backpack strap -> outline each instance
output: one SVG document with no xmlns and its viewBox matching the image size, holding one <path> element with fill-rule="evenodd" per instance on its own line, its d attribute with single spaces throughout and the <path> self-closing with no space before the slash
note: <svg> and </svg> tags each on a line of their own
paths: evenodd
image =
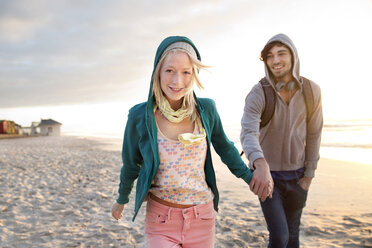
<svg viewBox="0 0 372 248">
<path fill-rule="evenodd" d="M 312 88 L 310 82 L 310 80 L 304 77 L 300 77 L 302 78 L 303 86 L 303 94 L 306 107 L 306 123 L 308 123 L 313 115 L 315 111 L 314 97 Z"/>
<path fill-rule="evenodd" d="M 264 91 L 265 101 L 265 106 L 263 111 L 261 115 L 260 129 L 268 124 L 268 123 L 272 118 L 274 114 L 276 102 L 276 98 L 274 89 L 272 88 L 270 84 L 265 77 L 259 81 Z M 244 153 L 244 149 L 240 154 L 241 157 Z"/>
<path fill-rule="evenodd" d="M 259 81 L 264 91 L 265 101 L 265 107 L 261 115 L 261 117 L 260 128 L 261 128 L 267 125 L 268 123 L 272 118 L 274 114 L 276 102 L 276 98 L 275 94 L 276 94 L 274 90 L 266 78 L 264 77 Z"/>
</svg>

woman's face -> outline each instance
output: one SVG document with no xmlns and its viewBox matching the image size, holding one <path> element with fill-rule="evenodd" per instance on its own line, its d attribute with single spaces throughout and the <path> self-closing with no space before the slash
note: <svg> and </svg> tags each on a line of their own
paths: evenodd
<svg viewBox="0 0 372 248">
<path fill-rule="evenodd" d="M 192 87 L 192 73 L 193 73 L 191 60 L 188 55 L 184 52 L 176 51 L 168 54 L 165 58 L 162 66 L 160 70 L 160 85 L 164 95 L 165 95 L 173 110 L 176 110 L 180 108 L 182 104 L 182 100 L 185 95 Z"/>
</svg>

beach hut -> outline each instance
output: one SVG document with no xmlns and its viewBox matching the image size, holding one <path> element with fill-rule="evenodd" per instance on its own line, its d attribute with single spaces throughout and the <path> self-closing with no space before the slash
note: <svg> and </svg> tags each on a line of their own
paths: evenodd
<svg viewBox="0 0 372 248">
<path fill-rule="evenodd" d="M 0 134 L 18 134 L 18 127 L 19 125 L 14 122 L 15 121 L 7 120 L 0 120 Z"/>
<path fill-rule="evenodd" d="M 15 124 L 15 134 L 22 135 L 23 133 L 23 131 L 22 126 L 16 123 Z"/>
<path fill-rule="evenodd" d="M 47 136 L 60 136 L 61 134 L 61 126 L 62 124 L 54 120 L 50 119 L 41 119 L 41 121 L 38 126 L 40 129 L 40 135 Z"/>
<path fill-rule="evenodd" d="M 9 121 L 5 120 L 0 120 L 0 134 L 8 134 L 9 130 Z"/>
<path fill-rule="evenodd" d="M 8 134 L 16 134 L 16 123 L 13 121 L 9 121 L 9 127 Z"/>
</svg>

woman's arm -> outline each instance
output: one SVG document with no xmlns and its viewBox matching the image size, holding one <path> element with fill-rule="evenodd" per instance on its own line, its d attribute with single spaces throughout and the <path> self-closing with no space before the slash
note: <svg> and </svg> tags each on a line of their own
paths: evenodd
<svg viewBox="0 0 372 248">
<path fill-rule="evenodd" d="M 119 196 L 116 203 L 123 204 L 129 202 L 129 196 L 133 187 L 133 182 L 137 179 L 141 167 L 140 166 L 142 159 L 139 148 L 139 143 L 140 137 L 139 130 L 137 130 L 137 125 L 139 122 L 136 117 L 136 113 L 132 113 L 135 111 L 130 111 L 127 122 L 124 135 L 122 153 L 122 157 L 123 165 L 121 169 L 119 189 Z"/>
<path fill-rule="evenodd" d="M 221 122 L 220 117 L 217 111 L 216 106 L 213 100 L 211 100 L 208 109 L 209 113 L 207 113 L 208 118 L 210 123 L 211 141 L 215 150 L 220 157 L 223 163 L 227 165 L 229 169 L 236 177 L 241 178 L 248 184 L 250 183 L 252 177 L 252 173 L 241 158 L 240 155 L 233 142 L 228 139 L 225 133 Z"/>
</svg>

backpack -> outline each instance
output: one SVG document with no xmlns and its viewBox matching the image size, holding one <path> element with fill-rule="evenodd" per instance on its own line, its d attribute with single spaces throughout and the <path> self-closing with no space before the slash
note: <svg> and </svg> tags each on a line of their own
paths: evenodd
<svg viewBox="0 0 372 248">
<path fill-rule="evenodd" d="M 267 82 L 266 76 L 259 81 L 264 91 L 265 101 L 265 107 L 261 115 L 260 129 L 268 124 L 268 123 L 272 118 L 274 114 L 275 110 L 276 100 L 276 95 L 275 91 L 268 81 Z M 301 76 L 303 84 L 303 91 L 302 91 L 304 99 L 306 106 L 306 123 L 308 124 L 312 116 L 315 111 L 315 102 L 312 88 L 311 87 L 310 80 Z M 241 156 L 245 153 L 242 151 L 240 155 Z"/>
</svg>

